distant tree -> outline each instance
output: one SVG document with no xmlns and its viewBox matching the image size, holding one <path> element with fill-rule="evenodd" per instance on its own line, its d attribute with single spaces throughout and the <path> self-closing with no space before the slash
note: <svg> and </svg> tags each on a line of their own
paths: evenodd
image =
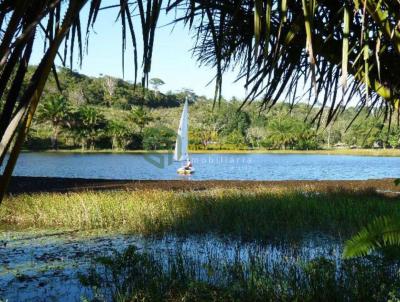
<svg viewBox="0 0 400 302">
<path fill-rule="evenodd" d="M 241 133 L 243 137 L 246 137 L 247 131 L 251 124 L 250 115 L 245 111 L 238 111 L 236 106 L 228 104 L 225 108 L 221 108 L 218 112 L 218 118 L 217 116 L 219 127 L 223 136 L 227 136 L 234 131 L 237 130 Z"/>
<path fill-rule="evenodd" d="M 127 126 L 123 122 L 116 120 L 111 120 L 113 121 L 109 121 L 106 128 L 106 132 L 109 137 L 110 135 L 111 141 L 112 149 L 124 149 L 128 145 L 131 132 Z"/>
<path fill-rule="evenodd" d="M 195 107 L 192 111 L 197 113 L 195 117 L 190 120 L 194 121 L 191 133 L 191 139 L 196 145 L 201 145 L 203 149 L 207 149 L 210 143 L 214 143 L 219 140 L 219 133 L 222 127 L 218 120 L 218 114 L 212 110 L 211 106 L 207 106 L 206 102 Z"/>
<path fill-rule="evenodd" d="M 217 140 L 218 138 L 218 133 L 214 128 L 212 124 L 204 124 L 206 123 L 198 125 L 192 130 L 190 134 L 191 143 L 193 143 L 197 145 L 201 145 L 204 150 L 206 150 L 209 144 Z"/>
<path fill-rule="evenodd" d="M 369 119 L 367 120 L 359 120 L 355 122 L 349 130 L 344 136 L 344 141 L 349 145 L 355 145 L 364 148 L 369 148 L 373 147 L 374 143 L 379 142 L 386 142 L 386 136 L 383 130 L 384 126 L 382 122 L 375 119 Z"/>
<path fill-rule="evenodd" d="M 145 129 L 143 135 L 143 147 L 147 150 L 170 149 L 174 145 L 176 134 L 172 129 L 165 127 L 151 127 Z"/>
<path fill-rule="evenodd" d="M 320 139 L 315 129 L 314 129 L 308 124 L 303 121 L 280 112 L 276 117 L 275 115 L 267 125 L 266 143 L 269 147 L 281 149 L 295 149 L 306 150 L 319 148 L 319 143 Z"/>
<path fill-rule="evenodd" d="M 167 108 L 180 106 L 187 96 L 191 104 L 190 117 L 190 143 L 194 148 L 208 149 L 212 143 L 222 148 L 224 142 L 235 140 L 231 133 L 237 129 L 241 132 L 246 144 L 253 147 L 282 148 L 282 140 L 286 140 L 286 148 L 295 149 L 314 149 L 322 145 L 334 147 L 338 143 L 362 147 L 386 147 L 399 148 L 395 129 L 397 122 L 395 116 L 389 133 L 388 122 L 379 121 L 373 114 L 369 115 L 367 110 L 362 111 L 357 120 L 346 130 L 351 120 L 357 112 L 357 108 L 349 107 L 338 117 L 334 124 L 324 127 L 328 118 L 328 111 L 322 116 L 320 129 L 318 133 L 311 127 L 303 122 L 307 116 L 314 116 L 317 110 L 306 104 L 300 103 L 291 108 L 287 104 L 279 103 L 267 113 L 259 110 L 259 104 L 255 101 L 238 112 L 238 107 L 241 103 L 241 99 L 233 98 L 228 101 L 222 98 L 213 110 L 213 101 L 204 97 L 198 96 L 190 89 L 184 89 L 178 92 L 169 92 L 159 95 L 156 99 L 154 91 L 140 86 L 135 88 L 132 83 L 120 79 L 103 76 L 96 78 L 83 75 L 68 69 L 60 68 L 58 73 L 64 95 L 72 107 L 77 108 L 88 104 L 100 112 L 112 113 L 116 110 L 126 110 L 129 117 L 129 124 L 137 128 L 135 143 L 132 143 L 134 131 L 129 130 L 131 140 L 127 147 L 132 148 L 142 148 L 142 131 L 151 124 L 157 124 L 157 127 L 166 126 L 172 129 L 176 129 L 178 116 L 177 110 L 168 110 Z M 49 127 L 42 127 L 42 123 L 50 125 L 49 121 L 36 119 L 32 126 L 36 131 L 34 136 L 30 135 L 30 141 L 29 148 L 34 148 L 37 143 L 39 148 L 51 147 L 51 142 L 55 143 L 53 134 L 49 134 Z M 121 129 L 109 125 L 102 131 L 98 130 L 96 146 L 122 148 L 125 139 L 118 140 L 116 136 Z M 54 76 L 50 76 L 45 87 L 45 98 L 59 94 Z M 280 139 L 276 126 L 271 123 L 279 117 L 288 120 L 281 123 L 288 124 L 288 131 L 283 129 Z M 80 136 L 73 129 L 73 135 L 68 135 L 69 139 L 64 144 L 71 146 L 75 146 Z M 62 125 L 58 128 L 60 134 L 72 134 Z M 68 114 L 66 124 L 71 120 L 72 125 L 76 114 Z M 136 118 L 129 112 L 133 105 L 138 112 Z M 122 120 L 114 120 L 122 125 L 127 123 Z M 161 122 L 152 123 L 157 116 Z M 51 127 L 51 131 L 55 131 L 58 127 Z M 34 67 L 29 67 L 33 74 Z M 138 109 L 140 104 L 143 110 Z"/>
<path fill-rule="evenodd" d="M 165 83 L 162 79 L 158 78 L 152 78 L 151 80 L 150 78 L 150 83 L 156 92 L 157 94 L 159 90 L 159 87 L 165 84 Z"/>
<path fill-rule="evenodd" d="M 180 92 L 175 93 L 177 97 L 182 104 L 187 98 L 189 102 L 191 102 L 195 101 L 198 97 L 195 92 L 191 89 L 187 88 L 184 88 L 179 91 Z"/>
<path fill-rule="evenodd" d="M 399 129 L 395 129 L 390 132 L 387 139 L 389 144 L 392 148 L 396 148 L 400 146 L 400 131 Z"/>
<path fill-rule="evenodd" d="M 141 107 L 132 108 L 132 109 L 130 113 L 130 118 L 139 128 L 139 134 L 142 135 L 143 131 L 143 130 L 153 119 L 148 111 L 146 110 L 142 107 Z"/>
<path fill-rule="evenodd" d="M 39 121 L 42 121 L 50 124 L 52 128 L 51 145 L 53 149 L 58 149 L 58 137 L 62 127 L 67 122 L 70 111 L 67 100 L 64 96 L 60 95 L 51 95 L 45 99 L 39 108 L 38 117 Z"/>
<path fill-rule="evenodd" d="M 94 78 L 96 79 L 91 79 L 87 84 L 87 85 L 83 91 L 84 94 L 88 104 L 93 105 L 101 105 L 105 103 L 106 102 L 104 98 L 105 96 L 104 87 L 103 87 L 101 78 Z"/>
<path fill-rule="evenodd" d="M 252 148 L 260 148 L 262 140 L 265 138 L 266 134 L 266 129 L 262 127 L 253 127 L 253 126 L 249 128 L 247 132 L 247 141 L 251 144 Z"/>
<path fill-rule="evenodd" d="M 240 130 L 238 129 L 237 129 L 233 131 L 226 136 L 225 141 L 228 144 L 232 145 L 236 147 L 240 147 L 241 148 L 246 145 L 246 140 L 244 136 Z"/>
<path fill-rule="evenodd" d="M 284 149 L 291 148 L 295 141 L 295 137 L 293 121 L 287 118 L 283 117 L 279 117 L 274 119 L 268 124 L 268 129 L 267 138 L 271 144 L 273 148 Z"/>
<path fill-rule="evenodd" d="M 106 106 L 110 107 L 112 103 L 114 96 L 117 84 L 117 80 L 110 76 L 104 76 L 102 79 L 102 84 L 104 91 L 104 101 L 106 105 Z"/>
<path fill-rule="evenodd" d="M 106 123 L 104 117 L 96 108 L 89 106 L 82 106 L 77 111 L 74 116 L 74 121 L 72 124 L 72 130 L 76 136 L 80 139 L 81 146 L 83 150 L 88 146 L 92 151 L 95 147 L 95 142 L 98 137 L 102 134 L 103 129 L 105 129 Z"/>
<path fill-rule="evenodd" d="M 319 148 L 321 139 L 318 135 L 318 134 L 310 125 L 300 121 L 297 121 L 296 125 L 297 123 L 295 134 L 295 143 L 293 147 L 296 149 L 303 150 L 314 150 Z"/>
<path fill-rule="evenodd" d="M 85 104 L 86 102 L 85 94 L 84 94 L 83 90 L 84 90 L 83 86 L 79 85 L 76 85 L 76 86 L 68 90 L 68 97 L 72 104 L 76 106 L 81 106 Z"/>
</svg>

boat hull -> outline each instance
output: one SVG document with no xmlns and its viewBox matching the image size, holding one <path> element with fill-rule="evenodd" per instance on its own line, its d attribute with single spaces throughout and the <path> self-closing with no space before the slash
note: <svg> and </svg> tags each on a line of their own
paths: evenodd
<svg viewBox="0 0 400 302">
<path fill-rule="evenodd" d="M 179 168 L 177 171 L 178 174 L 187 175 L 193 174 L 195 171 L 194 167 L 193 169 L 192 167 L 189 171 L 189 169 Z"/>
</svg>

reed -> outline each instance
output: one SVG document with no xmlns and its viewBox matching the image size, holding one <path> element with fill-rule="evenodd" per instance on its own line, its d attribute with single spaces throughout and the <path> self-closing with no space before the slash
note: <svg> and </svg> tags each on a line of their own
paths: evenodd
<svg viewBox="0 0 400 302">
<path fill-rule="evenodd" d="M 222 261 L 207 255 L 203 262 L 192 258 L 179 251 L 175 254 L 165 255 L 161 258 L 145 251 L 139 251 L 134 245 L 123 252 L 97 258 L 87 273 L 80 274 L 80 282 L 85 287 L 91 289 L 90 295 L 96 297 L 95 301 L 225 301 L 370 301 L 398 301 L 400 281 L 398 277 L 399 264 L 376 257 L 348 260 L 342 262 L 323 257 L 311 259 L 291 259 L 283 257 L 274 261 L 268 261 L 268 256 L 261 254 L 251 254 L 248 261 L 244 261 L 237 257 L 230 261 Z"/>
<path fill-rule="evenodd" d="M 352 192 L 348 191 L 308 192 L 278 189 L 273 190 L 260 187 L 249 189 L 215 189 L 200 191 L 177 192 L 157 190 L 115 191 L 102 192 L 58 193 L 48 193 L 12 196 L 7 197 L 0 209 L 0 225 L 9 228 L 36 228 L 41 229 L 54 228 L 87 230 L 98 229 L 105 229 L 147 235 L 161 235 L 167 233 L 182 235 L 208 233 L 238 237 L 250 240 L 256 239 L 263 240 L 289 235 L 293 237 L 304 235 L 310 232 L 321 232 L 338 237 L 347 236 L 355 232 L 376 216 L 387 215 L 400 215 L 400 204 L 397 199 L 386 197 L 370 191 Z"/>
</svg>

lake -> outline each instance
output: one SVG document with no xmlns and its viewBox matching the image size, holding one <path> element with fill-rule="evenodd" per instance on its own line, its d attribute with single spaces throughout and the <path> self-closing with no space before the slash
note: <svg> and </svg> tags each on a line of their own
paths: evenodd
<svg viewBox="0 0 400 302">
<path fill-rule="evenodd" d="M 181 176 L 176 174 L 176 170 L 182 163 L 172 161 L 172 154 L 105 154 L 101 153 L 93 154 L 65 153 L 31 153 L 22 153 L 19 158 L 14 172 L 15 176 L 35 176 L 81 178 L 114 179 L 159 180 L 187 179 L 200 180 L 292 180 L 322 180 L 395 178 L 400 176 L 400 157 L 382 157 L 339 155 L 293 154 L 193 154 L 191 158 L 196 171 L 192 176 Z"/>
</svg>

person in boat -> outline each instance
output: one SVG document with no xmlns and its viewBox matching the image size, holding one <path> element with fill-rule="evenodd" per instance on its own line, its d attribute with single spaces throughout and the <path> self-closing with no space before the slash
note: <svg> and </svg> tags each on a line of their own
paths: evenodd
<svg viewBox="0 0 400 302">
<path fill-rule="evenodd" d="M 192 164 L 190 160 L 191 159 L 188 159 L 186 165 L 184 167 L 185 170 L 191 170 L 192 166 Z"/>
</svg>

